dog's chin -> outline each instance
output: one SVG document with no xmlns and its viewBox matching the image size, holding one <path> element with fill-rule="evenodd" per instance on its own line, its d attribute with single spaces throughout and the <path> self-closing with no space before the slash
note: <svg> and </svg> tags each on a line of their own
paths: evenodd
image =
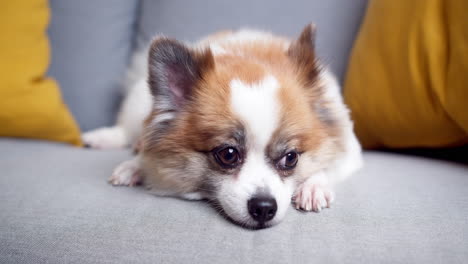
<svg viewBox="0 0 468 264">
<path fill-rule="evenodd" d="M 279 222 L 272 222 L 262 223 L 262 224 L 252 220 L 246 221 L 238 221 L 228 216 L 228 219 L 233 223 L 244 228 L 251 230 L 259 230 L 268 228 L 274 226 L 274 225 Z"/>
<path fill-rule="evenodd" d="M 282 222 L 284 215 L 284 213 L 265 223 L 261 223 L 257 222 L 250 218 L 251 219 L 245 220 L 237 220 L 233 217 L 232 217 L 227 214 L 226 215 L 227 218 L 232 222 L 245 228 L 253 230 L 257 230 L 269 228 L 274 226 Z"/>
<path fill-rule="evenodd" d="M 253 230 L 257 230 L 264 229 L 272 227 L 281 222 L 281 219 L 274 219 L 265 223 L 260 223 L 250 218 L 250 216 L 243 218 L 239 217 L 239 215 L 231 215 L 226 212 L 227 211 L 223 209 L 223 213 L 224 217 L 228 219 L 232 223 L 247 229 Z"/>
</svg>

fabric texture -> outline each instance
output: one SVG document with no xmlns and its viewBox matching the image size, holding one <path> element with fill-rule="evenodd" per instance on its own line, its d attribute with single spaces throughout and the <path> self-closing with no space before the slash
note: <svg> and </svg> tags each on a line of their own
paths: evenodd
<svg viewBox="0 0 468 264">
<path fill-rule="evenodd" d="M 52 60 L 49 72 L 58 82 L 62 88 L 64 98 L 78 122 L 82 130 L 85 131 L 102 126 L 113 124 L 123 91 L 122 84 L 130 54 L 131 54 L 135 30 L 135 21 L 138 14 L 139 0 L 106 0 L 102 1 L 84 0 L 50 0 L 52 15 L 51 23 L 49 30 L 52 52 Z"/>
<path fill-rule="evenodd" d="M 207 35 L 221 30 L 247 28 L 261 29 L 293 38 L 298 37 L 301 31 L 306 24 L 313 22 L 317 24 L 317 46 L 318 54 L 323 61 L 325 65 L 329 66 L 341 81 L 347 62 L 348 55 L 361 21 L 361 16 L 364 12 L 367 0 L 356 0 L 352 1 L 344 0 L 302 0 L 289 3 L 281 0 L 236 1 L 224 0 L 206 0 L 190 1 L 178 0 L 164 1 L 142 0 L 141 14 L 139 20 L 138 36 L 140 47 L 147 45 L 149 41 L 153 39 L 156 34 L 162 34 L 184 41 L 195 41 Z"/>
<path fill-rule="evenodd" d="M 462 0 L 394 1 L 376 0 L 370 2 L 368 10 L 353 50 L 349 66 L 345 88 L 345 98 L 352 111 L 356 133 L 365 147 L 372 148 L 380 147 L 397 148 L 422 147 L 449 147 L 468 143 L 468 113 L 466 104 L 468 97 L 468 80 L 466 76 L 468 69 L 468 21 L 466 17 L 468 2 Z"/>
<path fill-rule="evenodd" d="M 0 43 L 0 136 L 35 138 L 59 141 L 77 145 L 81 144 L 79 129 L 68 109 L 62 100 L 60 90 L 55 81 L 45 75 L 49 62 L 49 44 L 46 32 L 49 19 L 49 12 L 47 0 L 29 1 L 4 1 L 0 10 L 0 29 L 2 41 Z"/>
<path fill-rule="evenodd" d="M 120 162 L 130 157 L 130 151 L 104 151 L 72 148 L 64 145 L 41 142 L 1 139 L 0 144 L 0 246 L 0 263 L 468 263 L 468 227 L 467 223 L 468 201 L 466 190 L 468 183 L 468 168 L 454 163 L 400 155 L 375 152 L 365 152 L 365 168 L 337 187 L 336 203 L 319 213 L 302 213 L 290 208 L 283 222 L 274 227 L 256 231 L 243 229 L 226 220 L 205 202 L 194 202 L 171 198 L 162 198 L 151 195 L 142 188 L 112 187 L 106 181 L 114 167 Z"/>
</svg>

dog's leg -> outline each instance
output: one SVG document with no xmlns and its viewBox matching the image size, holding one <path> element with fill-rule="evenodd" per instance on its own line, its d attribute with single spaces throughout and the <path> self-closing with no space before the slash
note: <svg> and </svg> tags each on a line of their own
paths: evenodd
<svg viewBox="0 0 468 264">
<path fill-rule="evenodd" d="M 293 198 L 296 209 L 301 209 L 307 211 L 311 211 L 320 212 L 322 208 L 329 208 L 335 197 L 332 186 L 337 183 L 343 180 L 356 171 L 361 168 L 363 163 L 362 158 L 361 148 L 355 136 L 349 128 L 345 135 L 345 147 L 346 151 L 337 156 L 336 160 L 332 163 L 330 167 L 311 176 L 297 188 Z"/>
<path fill-rule="evenodd" d="M 342 129 L 341 140 L 344 145 L 344 151 L 336 157 L 334 161 L 326 171 L 326 173 L 329 177 L 331 184 L 335 184 L 345 179 L 356 171 L 361 168 L 363 164 L 361 147 L 353 131 L 353 122 L 350 120 L 349 111 L 343 103 L 340 87 L 335 77 L 327 69 L 321 73 L 321 77 L 327 85 L 326 86 L 324 97 L 326 102 L 331 106 L 335 115 L 340 118 L 336 119 L 341 121 L 339 125 Z"/>
<path fill-rule="evenodd" d="M 115 186 L 134 186 L 142 184 L 143 180 L 141 171 L 140 166 L 140 155 L 138 155 L 133 158 L 125 161 L 119 164 L 114 170 L 111 176 L 108 180 L 109 183 Z M 197 191 L 187 192 L 182 192 L 179 190 L 169 188 L 165 189 L 159 189 L 155 186 L 145 186 L 149 188 L 151 193 L 158 196 L 170 196 L 188 200 L 201 200 L 206 198 L 202 193 Z"/>
<path fill-rule="evenodd" d="M 334 200 L 334 193 L 330 184 L 328 177 L 324 171 L 322 171 L 308 178 L 306 181 L 299 185 L 293 197 L 293 199 L 296 209 L 300 209 L 306 211 L 311 211 L 320 212 L 324 208 L 328 208 Z"/>
<path fill-rule="evenodd" d="M 134 186 L 140 184 L 142 180 L 140 171 L 139 156 L 137 156 L 132 159 L 125 161 L 118 165 L 114 170 L 111 176 L 108 181 L 113 185 L 117 186 L 119 185 L 130 186 Z"/>
<path fill-rule="evenodd" d="M 127 136 L 123 127 L 117 126 L 111 127 L 105 127 L 94 130 L 87 132 L 82 135 L 82 139 L 85 145 L 88 147 L 99 149 L 107 149 L 124 148 L 129 144 Z"/>
</svg>

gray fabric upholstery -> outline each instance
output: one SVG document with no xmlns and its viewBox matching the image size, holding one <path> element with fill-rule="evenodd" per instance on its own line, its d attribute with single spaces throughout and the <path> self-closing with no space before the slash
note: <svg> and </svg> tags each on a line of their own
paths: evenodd
<svg viewBox="0 0 468 264">
<path fill-rule="evenodd" d="M 150 195 L 141 188 L 113 187 L 105 182 L 114 166 L 131 155 L 126 151 L 100 151 L 74 148 L 66 145 L 22 140 L 0 139 L 0 146 L 0 263 L 254 263 L 468 263 L 468 227 L 467 223 L 468 201 L 468 168 L 452 163 L 400 155 L 369 152 L 365 154 L 366 168 L 338 187 L 336 204 L 320 213 L 303 213 L 290 209 L 283 223 L 272 228 L 257 231 L 245 230 L 225 220 L 213 209 L 204 202 L 192 202 L 170 198 L 161 198 Z"/>
<path fill-rule="evenodd" d="M 206 0 L 190 1 L 178 0 L 164 1 L 142 0 L 142 11 L 139 24 L 139 42 L 144 44 L 153 38 L 155 34 L 162 33 L 168 36 L 187 41 L 193 41 L 205 35 L 221 30 L 248 27 L 262 29 L 292 37 L 297 37 L 306 24 L 313 22 L 317 24 L 317 46 L 318 54 L 326 64 L 330 65 L 333 71 L 342 79 L 344 74 L 348 56 L 356 33 L 359 27 L 367 1 L 363 0 L 304 0 L 291 2 L 278 0 L 235 1 L 225 0 Z"/>
<path fill-rule="evenodd" d="M 52 55 L 52 59 L 49 74 L 59 82 L 65 100 L 83 130 L 87 130 L 112 123 L 115 119 L 115 114 L 118 107 L 121 87 L 120 83 L 131 53 L 139 1 L 133 0 L 107 0 L 103 1 L 81 0 L 51 0 L 50 4 L 52 16 L 49 31 Z"/>
</svg>

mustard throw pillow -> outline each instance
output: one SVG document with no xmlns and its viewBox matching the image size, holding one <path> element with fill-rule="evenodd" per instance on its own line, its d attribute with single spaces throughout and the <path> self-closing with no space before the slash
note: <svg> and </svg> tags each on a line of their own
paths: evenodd
<svg viewBox="0 0 468 264">
<path fill-rule="evenodd" d="M 371 0 L 368 9 L 353 49 L 345 82 L 345 101 L 350 107 L 355 124 L 355 130 L 363 146 L 368 148 L 385 147 L 396 148 L 419 147 L 445 147 L 466 144 L 468 139 L 468 0 L 431 0 L 419 1 L 397 0 Z"/>
<path fill-rule="evenodd" d="M 15 0 L 13 1 L 3 1 L 0 6 L 0 32 L 1 36 L 0 47 L 0 136 L 33 138 L 59 141 L 77 145 L 81 144 L 79 128 L 62 100 L 59 88 L 53 80 L 44 76 L 49 62 L 49 46 L 46 31 L 49 18 L 48 2 L 44 0 Z"/>
</svg>

